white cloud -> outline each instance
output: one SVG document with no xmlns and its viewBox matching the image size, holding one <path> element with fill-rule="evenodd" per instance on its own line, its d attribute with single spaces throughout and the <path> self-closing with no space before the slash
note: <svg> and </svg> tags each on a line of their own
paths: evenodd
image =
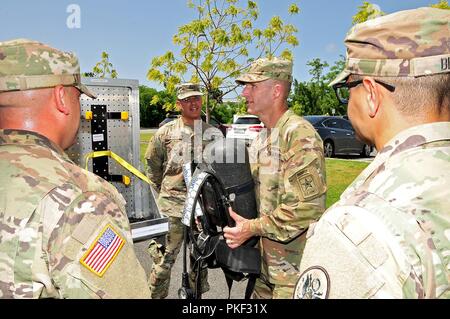
<svg viewBox="0 0 450 319">
<path fill-rule="evenodd" d="M 330 43 L 328 44 L 327 44 L 325 48 L 326 52 L 330 53 L 334 53 L 337 52 L 337 45 L 334 43 Z"/>
</svg>

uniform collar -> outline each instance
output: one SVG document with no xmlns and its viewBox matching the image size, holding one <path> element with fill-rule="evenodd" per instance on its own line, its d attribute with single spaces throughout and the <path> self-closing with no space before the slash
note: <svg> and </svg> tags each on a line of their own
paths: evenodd
<svg viewBox="0 0 450 319">
<path fill-rule="evenodd" d="M 437 122 L 433 123 L 428 123 L 412 127 L 402 131 L 392 138 L 383 148 L 375 158 L 371 166 L 377 166 L 397 154 L 422 145 L 433 142 L 450 139 L 450 122 Z"/>
<path fill-rule="evenodd" d="M 404 130 L 398 134 L 387 143 L 380 152 L 380 154 L 385 154 L 390 157 L 400 152 L 423 145 L 423 144 L 450 139 L 450 122 L 435 122 L 433 123 L 429 123 L 416 126 Z"/>
<path fill-rule="evenodd" d="M 275 126 L 275 128 L 279 128 L 278 129 L 284 126 L 284 125 L 293 114 L 295 114 L 291 109 L 287 109 L 283 115 L 280 118 L 277 122 Z"/>
<path fill-rule="evenodd" d="M 51 149 L 62 156 L 66 157 L 67 156 L 62 148 L 61 148 L 55 143 L 50 140 L 46 137 L 36 132 L 24 130 L 10 129 L 0 129 L 0 145 L 12 145 L 10 144 L 19 145 L 30 145 L 37 146 L 35 145 L 46 147 Z"/>
<path fill-rule="evenodd" d="M 370 165 L 360 174 L 341 196 L 342 199 L 359 187 L 370 177 L 376 172 L 382 171 L 385 169 L 384 164 L 391 158 L 398 154 L 425 144 L 445 140 L 450 140 L 450 122 L 435 122 L 412 127 L 402 131 L 390 140 L 377 155 Z"/>
</svg>

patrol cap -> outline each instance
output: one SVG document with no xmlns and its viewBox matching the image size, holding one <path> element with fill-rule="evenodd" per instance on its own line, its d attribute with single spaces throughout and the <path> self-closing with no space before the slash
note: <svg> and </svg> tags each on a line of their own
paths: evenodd
<svg viewBox="0 0 450 319">
<path fill-rule="evenodd" d="M 71 86 L 75 86 L 82 92 L 92 98 L 96 98 L 96 95 L 89 90 L 86 86 L 81 83 L 80 69 L 78 60 L 75 54 L 61 51 L 36 41 L 25 39 L 17 39 L 9 41 L 0 42 L 0 92 L 29 90 L 33 89 L 54 87 L 58 85 Z"/>
<path fill-rule="evenodd" d="M 236 82 L 241 85 L 248 83 L 254 83 L 264 81 L 270 79 L 278 80 L 282 80 L 292 82 L 292 71 L 293 65 L 291 61 L 286 60 L 279 58 L 275 57 L 271 59 L 265 58 L 258 59 L 253 62 L 250 67 L 247 73 L 243 74 L 236 79 Z"/>
<path fill-rule="evenodd" d="M 402 11 L 373 19 L 354 26 L 346 36 L 345 43 L 347 50 L 346 65 L 344 70 L 331 82 L 330 86 L 343 81 L 351 74 L 376 76 L 405 77 L 415 77 L 450 72 L 450 10 L 426 7 Z"/>
<path fill-rule="evenodd" d="M 203 96 L 203 93 L 201 93 L 199 84 L 189 83 L 183 83 L 178 85 L 177 85 L 176 89 L 177 95 L 177 99 L 181 100 L 182 99 L 193 96 Z"/>
</svg>

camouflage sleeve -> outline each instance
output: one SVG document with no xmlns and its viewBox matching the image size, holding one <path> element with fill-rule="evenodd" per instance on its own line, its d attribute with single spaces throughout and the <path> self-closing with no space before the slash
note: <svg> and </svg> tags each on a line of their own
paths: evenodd
<svg viewBox="0 0 450 319">
<path fill-rule="evenodd" d="M 320 140 L 316 140 L 315 136 L 308 138 L 300 138 L 295 136 L 291 136 L 289 141 L 290 145 L 289 150 L 281 155 L 281 173 L 278 194 L 279 198 L 279 204 L 273 212 L 250 222 L 250 228 L 255 233 L 273 240 L 284 242 L 291 240 L 306 231 L 311 223 L 319 219 L 325 209 L 326 190 L 325 169 L 323 153 Z"/>
<path fill-rule="evenodd" d="M 160 134 L 157 132 L 150 140 L 145 154 L 145 158 L 147 163 L 147 175 L 150 180 L 156 185 L 158 193 L 160 191 L 164 170 L 165 155 L 164 151 L 165 147 L 164 140 L 164 135 Z"/>
<path fill-rule="evenodd" d="M 150 294 L 145 273 L 135 254 L 128 220 L 122 208 L 103 193 L 94 192 L 78 195 L 71 200 L 70 191 L 59 188 L 52 191 L 43 202 L 44 215 L 50 216 L 44 224 L 47 229 L 43 232 L 48 234 L 47 254 L 49 263 L 49 271 L 62 298 L 150 298 Z M 69 203 L 63 200 L 69 198 Z"/>
<path fill-rule="evenodd" d="M 326 212 L 319 222 L 313 225 L 309 231 L 300 266 L 300 277 L 297 283 L 294 298 L 302 299 L 315 298 L 343 298 L 347 299 L 370 298 L 402 298 L 402 288 L 411 270 L 405 256 L 392 244 L 397 240 L 379 237 L 390 236 L 386 233 L 374 231 L 378 222 L 372 219 L 369 213 L 358 207 L 349 206 L 334 208 Z"/>
</svg>

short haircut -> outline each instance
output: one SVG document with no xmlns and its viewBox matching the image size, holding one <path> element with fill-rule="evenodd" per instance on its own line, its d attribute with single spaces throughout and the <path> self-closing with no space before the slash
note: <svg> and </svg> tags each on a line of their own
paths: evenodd
<svg viewBox="0 0 450 319">
<path fill-rule="evenodd" d="M 272 81 L 273 85 L 277 84 L 282 86 L 284 88 L 283 97 L 283 98 L 287 99 L 289 96 L 291 88 L 291 82 L 283 80 L 276 80 L 270 79 L 266 81 Z"/>
<path fill-rule="evenodd" d="M 441 114 L 450 113 L 450 73 L 445 73 L 413 78 L 415 77 L 372 77 L 375 79 L 386 83 L 395 86 L 395 90 L 392 94 L 393 99 L 399 111 L 406 116 L 413 117 L 417 117 L 430 112 L 437 114 Z M 351 80 L 360 80 L 366 76 L 351 74 Z M 431 107 L 436 108 L 431 110 Z"/>
</svg>

